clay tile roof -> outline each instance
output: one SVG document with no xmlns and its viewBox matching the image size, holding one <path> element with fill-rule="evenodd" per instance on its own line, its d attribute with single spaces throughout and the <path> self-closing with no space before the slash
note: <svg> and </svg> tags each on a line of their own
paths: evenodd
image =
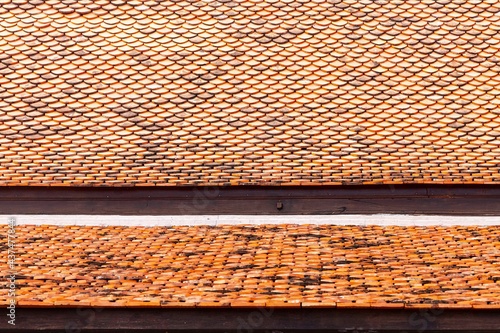
<svg viewBox="0 0 500 333">
<path fill-rule="evenodd" d="M 77 227 L 23 225 L 16 227 L 16 299 L 19 306 L 128 306 L 203 307 L 216 306 L 367 307 L 390 308 L 399 307 L 500 308 L 500 271 L 498 266 L 500 250 L 500 230 L 498 226 L 482 227 L 378 227 L 292 225 L 165 227 Z M 7 292 L 0 294 L 0 303 L 7 304 Z M 5 260 L 2 264 L 2 273 L 8 270 Z M 2 225 L 0 229 L 6 235 L 8 226 Z"/>
<path fill-rule="evenodd" d="M 500 4 L 495 1 L 293 1 L 149 1 L 6 1 L 0 7 L 0 185 L 95 185 L 108 186 L 141 185 L 301 184 L 442 183 L 500 183 L 500 113 L 499 109 L 500 57 Z"/>
</svg>

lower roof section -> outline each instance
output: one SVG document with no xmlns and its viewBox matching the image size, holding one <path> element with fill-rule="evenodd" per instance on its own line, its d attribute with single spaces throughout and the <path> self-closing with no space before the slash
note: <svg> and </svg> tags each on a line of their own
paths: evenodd
<svg viewBox="0 0 500 333">
<path fill-rule="evenodd" d="M 122 308 L 126 307 L 181 308 L 266 308 L 283 307 L 296 309 L 307 308 L 448 309 L 467 309 L 473 311 L 487 309 L 500 309 L 500 226 L 479 227 L 475 226 L 438 227 L 295 225 L 225 226 L 129 227 L 117 226 L 103 227 L 18 225 L 10 228 L 5 224 L 0 227 L 1 234 L 8 240 L 15 234 L 15 245 L 2 248 L 4 258 L 14 253 L 14 267 L 8 266 L 5 260 L 1 265 L 2 279 L 6 280 L 15 274 L 15 300 L 19 307 L 96 307 Z M 5 289 L 0 295 L 0 304 L 7 305 L 12 300 Z"/>
<path fill-rule="evenodd" d="M 230 186 L 208 187 L 127 187 L 114 188 L 106 187 L 49 187 L 45 186 L 25 187 L 0 187 L 0 213 L 5 214 L 30 214 L 113 215 L 282 215 L 401 214 L 500 216 L 500 185 L 442 185 L 438 184 L 420 185 L 399 185 L 318 186 Z"/>
</svg>

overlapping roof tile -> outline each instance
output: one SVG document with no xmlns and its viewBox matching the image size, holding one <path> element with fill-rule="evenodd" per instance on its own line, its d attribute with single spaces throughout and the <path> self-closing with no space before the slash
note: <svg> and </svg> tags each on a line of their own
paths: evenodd
<svg viewBox="0 0 500 333">
<path fill-rule="evenodd" d="M 500 183 L 500 115 L 499 111 L 500 57 L 500 5 L 498 1 L 445 0 L 307 0 L 108 1 L 2 0 L 0 12 L 0 185 L 96 185 L 113 186 L 136 185 L 422 183 Z"/>
<path fill-rule="evenodd" d="M 414 227 L 282 225 L 239 226 L 117 227 L 47 226 L 22 225 L 16 227 L 16 298 L 19 306 L 128 306 L 205 307 L 215 306 L 370 307 L 391 308 L 400 307 L 500 308 L 500 230 L 499 226 L 481 227 Z M 1 289 L 0 303 L 8 303 L 6 287 Z M 2 261 L 2 272 L 9 272 Z M 0 228 L 6 234 L 7 225 Z"/>
</svg>

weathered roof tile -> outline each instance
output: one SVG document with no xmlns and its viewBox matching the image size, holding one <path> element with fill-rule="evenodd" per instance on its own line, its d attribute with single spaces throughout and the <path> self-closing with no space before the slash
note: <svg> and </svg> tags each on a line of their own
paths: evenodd
<svg viewBox="0 0 500 333">
<path fill-rule="evenodd" d="M 73 306 L 98 304 L 102 306 L 231 307 L 252 306 L 287 307 L 329 307 L 426 308 L 438 306 L 445 308 L 498 308 L 500 274 L 495 266 L 500 242 L 492 241 L 499 232 L 498 227 L 414 227 L 281 225 L 197 227 L 76 227 L 23 225 L 16 228 L 18 269 L 16 298 L 20 306 Z M 16 177 L 21 184 L 32 185 L 39 176 L 32 174 L 26 178 Z M 316 182 L 315 178 L 289 178 L 292 183 Z M 111 181 L 108 177 L 100 176 L 94 182 Z M 276 181 L 275 177 L 266 177 L 270 181 Z M 5 294 L 0 302 L 6 304 Z"/>
</svg>

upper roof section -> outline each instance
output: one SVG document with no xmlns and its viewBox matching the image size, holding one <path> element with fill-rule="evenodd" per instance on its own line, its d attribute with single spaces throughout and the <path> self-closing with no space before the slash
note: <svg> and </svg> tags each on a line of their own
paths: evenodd
<svg viewBox="0 0 500 333">
<path fill-rule="evenodd" d="M 0 185 L 102 185 L 106 186 L 200 184 L 305 184 L 410 183 L 500 183 L 500 46 L 500 3 L 495 0 L 399 0 L 301 0 L 91 1 L 53 0 L 43 1 L 0 1 Z"/>
</svg>

